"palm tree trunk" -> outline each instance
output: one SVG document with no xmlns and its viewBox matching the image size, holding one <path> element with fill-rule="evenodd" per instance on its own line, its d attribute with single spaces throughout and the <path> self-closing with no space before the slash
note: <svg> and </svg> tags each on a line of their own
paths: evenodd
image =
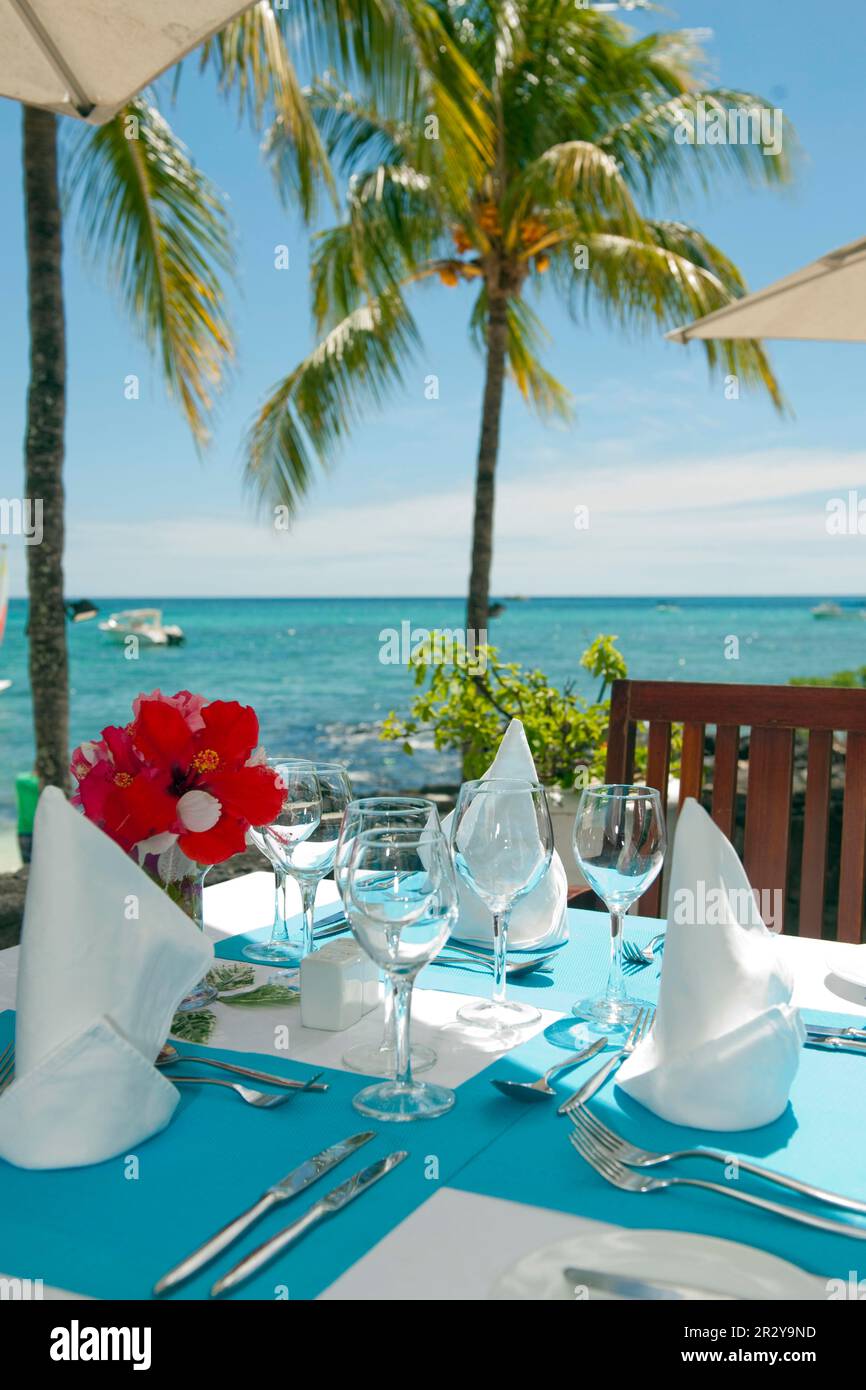
<svg viewBox="0 0 866 1390">
<path fill-rule="evenodd" d="M 467 609 L 467 641 L 471 632 L 478 643 L 480 634 L 488 627 L 495 491 L 495 473 L 498 455 L 502 404 L 504 388 L 507 333 L 507 294 L 498 286 L 489 286 L 486 375 L 477 463 L 472 545 L 472 560 Z"/>
<path fill-rule="evenodd" d="M 65 331 L 62 278 L 61 208 L 58 183 L 56 116 L 24 105 L 23 110 L 23 152 L 28 273 L 28 311 L 30 335 L 30 368 L 25 445 L 25 494 L 31 505 L 31 516 L 41 516 L 41 540 L 27 545 L 29 666 L 36 750 L 36 770 L 42 783 L 67 788 L 68 742 L 68 667 L 63 566 L 64 530 L 63 475 L 65 407 Z"/>
</svg>

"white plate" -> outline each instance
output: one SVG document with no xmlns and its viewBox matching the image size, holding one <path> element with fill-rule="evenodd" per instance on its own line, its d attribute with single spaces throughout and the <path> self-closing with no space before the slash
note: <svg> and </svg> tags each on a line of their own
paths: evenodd
<svg viewBox="0 0 866 1390">
<path fill-rule="evenodd" d="M 500 1300 L 537 1300 L 574 1301 L 576 1295 L 563 1274 L 564 1267 L 574 1266 L 651 1281 L 658 1280 L 708 1291 L 708 1297 L 729 1295 L 741 1299 L 827 1299 L 827 1282 L 765 1252 L 730 1241 L 682 1232 L 617 1229 L 587 1230 L 585 1235 L 567 1238 L 524 1256 L 495 1282 L 491 1297 Z M 589 1300 L 604 1300 L 615 1297 L 590 1287 Z"/>
<path fill-rule="evenodd" d="M 825 955 L 825 962 L 828 970 L 834 975 L 846 982 L 866 990 L 866 947 L 855 944 L 836 944 L 832 954 Z"/>
</svg>

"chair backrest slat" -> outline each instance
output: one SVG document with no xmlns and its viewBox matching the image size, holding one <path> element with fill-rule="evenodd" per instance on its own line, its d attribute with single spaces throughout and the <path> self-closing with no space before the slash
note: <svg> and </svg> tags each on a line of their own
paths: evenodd
<svg viewBox="0 0 866 1390">
<path fill-rule="evenodd" d="M 667 816 L 667 792 L 669 777 L 671 738 L 671 724 L 665 721 L 656 721 L 649 727 L 648 742 L 647 773 L 646 779 L 647 785 L 657 789 L 660 794 L 663 812 Z M 659 916 L 661 901 L 662 879 L 660 875 L 638 902 L 638 910 L 642 915 Z"/>
<path fill-rule="evenodd" d="M 703 771 L 705 740 L 705 727 L 703 723 L 688 722 L 684 725 L 681 764 L 679 803 L 680 808 L 688 797 L 700 799 L 703 782 Z"/>
<path fill-rule="evenodd" d="M 800 884 L 799 921 L 799 935 L 820 938 L 822 934 L 828 840 L 833 733 L 825 730 L 811 730 L 809 737 Z"/>
<path fill-rule="evenodd" d="M 712 817 L 716 824 L 728 838 L 733 838 L 735 825 L 737 788 L 738 760 L 740 733 L 739 727 L 735 725 L 721 725 L 717 728 L 715 745 L 712 802 Z"/>
<path fill-rule="evenodd" d="M 751 884 L 761 897 L 766 893 L 771 895 L 769 901 L 773 906 L 774 925 L 781 930 L 787 888 L 793 761 L 794 729 L 753 727 L 751 731 L 744 845 L 744 865 Z M 767 917 L 765 901 L 763 915 Z"/>
<path fill-rule="evenodd" d="M 783 913 L 789 863 L 794 738 L 796 730 L 808 730 L 809 740 L 800 878 L 800 922 L 785 924 L 810 936 L 822 932 L 833 797 L 833 733 L 843 733 L 847 739 L 839 882 L 837 934 L 840 940 L 859 941 L 863 934 L 866 881 L 866 691 L 839 687 L 752 686 L 687 682 L 619 681 L 613 683 L 606 778 L 610 782 L 633 781 L 635 736 L 638 723 L 649 725 L 647 781 L 666 793 L 671 726 L 683 725 L 680 803 L 689 796 L 700 798 L 703 782 L 705 729 L 712 725 L 716 731 L 712 776 L 712 813 L 715 823 L 732 839 L 737 826 L 738 756 L 740 730 L 750 730 L 743 862 L 754 889 L 780 891 Z M 665 892 L 659 883 L 641 899 L 641 911 L 657 914 Z"/>
<path fill-rule="evenodd" d="M 848 733 L 845 763 L 846 772 L 843 811 L 837 939 L 841 941 L 860 942 L 862 928 L 864 891 L 864 872 L 866 868 L 866 736 L 862 733 Z"/>
</svg>

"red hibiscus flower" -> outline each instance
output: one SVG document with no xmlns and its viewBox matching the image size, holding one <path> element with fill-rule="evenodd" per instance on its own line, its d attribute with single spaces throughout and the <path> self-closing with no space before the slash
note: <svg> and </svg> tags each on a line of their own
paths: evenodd
<svg viewBox="0 0 866 1390">
<path fill-rule="evenodd" d="M 72 756 L 72 771 L 79 784 L 75 799 L 87 814 L 127 851 L 161 852 L 175 842 L 187 857 L 201 864 L 217 864 L 243 850 L 248 827 L 274 821 L 282 804 L 282 790 L 276 774 L 254 755 L 258 739 L 258 721 L 254 711 L 236 702 L 206 701 L 185 691 L 168 698 L 157 691 L 134 701 L 135 719 L 125 728 L 104 728 L 101 742 L 82 744 Z"/>
</svg>

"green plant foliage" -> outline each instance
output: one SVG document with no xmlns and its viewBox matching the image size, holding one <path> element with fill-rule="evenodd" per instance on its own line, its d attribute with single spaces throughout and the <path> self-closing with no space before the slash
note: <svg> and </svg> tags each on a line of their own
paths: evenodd
<svg viewBox="0 0 866 1390">
<path fill-rule="evenodd" d="M 579 663 L 602 683 L 596 702 L 581 699 L 570 681 L 559 691 L 541 669 L 524 670 L 518 662 L 502 662 L 495 646 L 479 646 L 470 654 L 458 643 L 433 637 L 409 661 L 419 690 L 405 719 L 393 711 L 386 718 L 381 734 L 382 739 L 402 742 L 405 752 L 412 753 L 411 740 L 420 733 L 432 733 L 435 747 L 463 752 L 466 777 L 481 776 L 492 761 L 507 726 L 513 718 L 521 719 L 541 783 L 571 789 L 604 777 L 609 704 L 604 696 L 611 681 L 627 676 L 626 662 L 616 646 L 616 636 L 600 635 L 583 654 Z M 445 650 L 449 660 L 439 659 Z"/>
<path fill-rule="evenodd" d="M 844 670 L 828 676 L 795 677 L 788 682 L 793 686 L 817 686 L 851 688 L 866 688 L 866 665 L 854 670 Z"/>
</svg>

